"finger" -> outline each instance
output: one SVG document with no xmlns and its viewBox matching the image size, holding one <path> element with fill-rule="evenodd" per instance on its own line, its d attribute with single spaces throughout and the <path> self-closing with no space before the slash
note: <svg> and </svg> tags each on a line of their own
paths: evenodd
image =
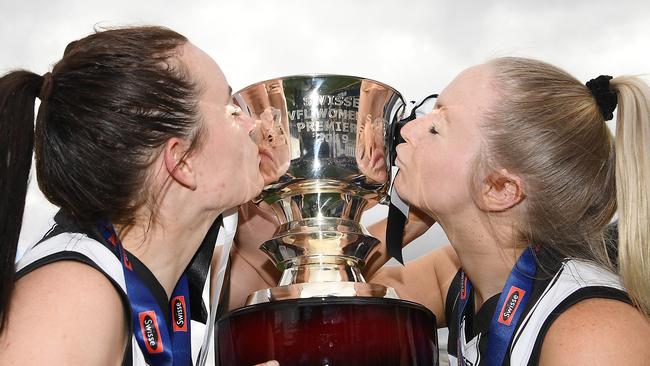
<svg viewBox="0 0 650 366">
<path fill-rule="evenodd" d="M 268 361 L 262 364 L 255 365 L 258 366 L 278 366 L 280 365 L 277 361 L 273 360 L 272 361 Z"/>
</svg>

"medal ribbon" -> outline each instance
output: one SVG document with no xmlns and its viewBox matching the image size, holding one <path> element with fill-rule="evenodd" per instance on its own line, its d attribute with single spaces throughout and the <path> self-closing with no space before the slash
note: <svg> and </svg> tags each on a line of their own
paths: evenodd
<svg viewBox="0 0 650 366">
<path fill-rule="evenodd" d="M 492 317 L 488 331 L 487 366 L 501 366 L 508 351 L 508 347 L 521 316 L 532 293 L 533 285 L 537 267 L 532 248 L 528 247 L 522 254 L 513 268 L 507 280 L 499 298 L 495 311 Z M 459 296 L 459 303 L 457 317 L 457 348 L 458 364 L 464 366 L 466 365 L 461 342 L 462 322 L 471 289 L 471 283 L 461 268 L 461 288 Z"/>
<path fill-rule="evenodd" d="M 171 319 L 167 319 L 149 288 L 133 269 L 126 252 L 116 234 L 112 225 L 107 223 L 99 223 L 98 228 L 102 235 L 122 264 L 131 310 L 133 322 L 133 332 L 148 364 L 159 366 L 192 365 L 191 354 L 190 317 L 188 278 L 184 272 L 173 291 L 169 304 Z"/>
</svg>

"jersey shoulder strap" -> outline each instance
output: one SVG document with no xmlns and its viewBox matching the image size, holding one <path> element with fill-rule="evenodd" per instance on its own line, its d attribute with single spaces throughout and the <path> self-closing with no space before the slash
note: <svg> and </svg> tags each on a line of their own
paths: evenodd
<svg viewBox="0 0 650 366">
<path fill-rule="evenodd" d="M 538 363 L 543 339 L 554 320 L 571 306 L 582 300 L 593 298 L 601 298 L 614 299 L 630 303 L 630 301 L 619 277 L 615 274 L 593 263 L 582 260 L 573 259 L 565 260 L 559 270 L 527 313 L 515 335 L 510 350 L 510 365 L 533 365 Z"/>
<path fill-rule="evenodd" d="M 81 232 L 67 231 L 65 225 L 56 224 L 44 237 L 44 238 L 27 249 L 22 257 L 16 264 L 16 280 L 37 269 L 48 264 L 63 260 L 74 260 L 90 266 L 104 275 L 111 283 L 117 291 L 122 301 L 127 324 L 131 324 L 131 316 L 130 305 L 126 290 L 126 285 L 121 263 L 112 251 L 100 242 Z M 133 351 L 132 342 L 128 342 L 123 359 L 122 365 L 127 366 L 133 365 Z"/>
</svg>

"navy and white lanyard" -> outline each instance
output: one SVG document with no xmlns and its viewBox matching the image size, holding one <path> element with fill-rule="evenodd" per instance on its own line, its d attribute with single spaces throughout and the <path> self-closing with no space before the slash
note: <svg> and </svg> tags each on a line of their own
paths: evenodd
<svg viewBox="0 0 650 366">
<path fill-rule="evenodd" d="M 531 295 L 537 267 L 532 248 L 528 247 L 522 254 L 513 268 L 506 282 L 491 320 L 488 331 L 487 365 L 492 366 L 501 366 L 508 351 L 508 347 L 521 316 Z M 461 285 L 457 318 L 457 356 L 459 365 L 466 366 L 463 354 L 463 345 L 461 344 L 462 322 L 471 289 L 471 283 L 461 268 Z"/>
<path fill-rule="evenodd" d="M 124 249 L 111 224 L 101 222 L 98 227 L 104 239 L 108 243 L 122 264 L 133 321 L 133 332 L 148 364 L 159 366 L 191 365 L 191 349 L 189 291 L 187 275 L 183 273 L 174 290 L 169 303 L 171 319 L 167 319 L 150 289 L 133 269 Z"/>
</svg>

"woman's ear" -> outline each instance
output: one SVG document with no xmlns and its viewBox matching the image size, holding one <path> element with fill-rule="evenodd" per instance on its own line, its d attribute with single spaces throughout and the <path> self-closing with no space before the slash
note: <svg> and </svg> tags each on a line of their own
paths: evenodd
<svg viewBox="0 0 650 366">
<path fill-rule="evenodd" d="M 165 167 L 169 175 L 176 181 L 183 186 L 192 190 L 195 190 L 197 186 L 195 174 L 189 159 L 187 159 L 187 148 L 188 144 L 183 140 L 178 138 L 171 138 L 165 143 L 164 148 L 163 155 Z"/>
<path fill-rule="evenodd" d="M 523 182 L 519 176 L 510 172 L 506 169 L 501 169 L 488 175 L 483 182 L 480 203 L 481 209 L 491 212 L 503 212 L 513 207 L 522 202 L 525 197 Z"/>
</svg>

